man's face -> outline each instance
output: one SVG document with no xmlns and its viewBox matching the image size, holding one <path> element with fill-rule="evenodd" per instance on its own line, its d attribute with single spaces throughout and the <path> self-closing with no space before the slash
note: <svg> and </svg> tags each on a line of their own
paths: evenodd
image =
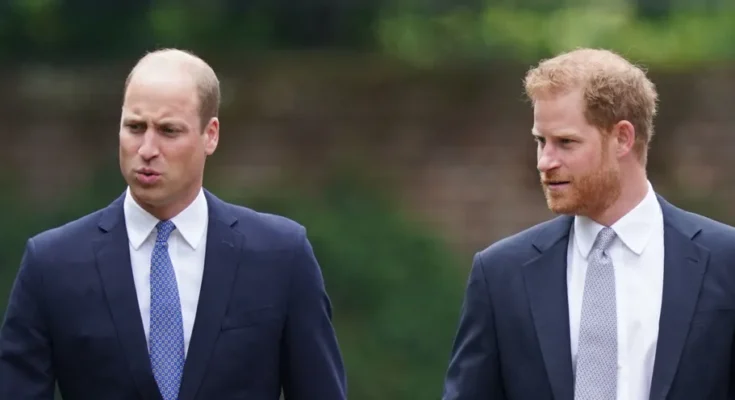
<svg viewBox="0 0 735 400">
<path fill-rule="evenodd" d="M 621 176 L 618 161 L 615 157 L 613 142 L 597 128 L 589 124 L 584 116 L 584 101 L 580 89 L 566 93 L 539 99 L 534 102 L 534 122 L 533 133 L 537 141 L 537 164 L 543 189 L 549 209 L 557 214 L 581 215 L 593 218 L 603 212 L 613 204 L 621 194 Z"/>
<path fill-rule="evenodd" d="M 121 171 L 132 192 L 133 196 L 145 210 L 166 214 L 174 213 L 158 218 L 170 218 L 185 208 L 197 195 L 202 184 L 203 174 L 206 157 L 214 152 L 218 138 L 218 120 L 212 119 L 202 133 L 199 112 L 199 103 L 195 83 L 191 76 L 182 71 L 156 70 L 149 68 L 137 72 L 128 86 L 124 100 L 119 137 L 119 151 Z"/>
</svg>

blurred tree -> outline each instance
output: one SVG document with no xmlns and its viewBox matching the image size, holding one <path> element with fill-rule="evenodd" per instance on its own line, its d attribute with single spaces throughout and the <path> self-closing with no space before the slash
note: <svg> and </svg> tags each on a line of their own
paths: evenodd
<svg viewBox="0 0 735 400">
<path fill-rule="evenodd" d="M 350 2 L 339 0 L 303 0 L 296 3 L 290 0 L 268 0 L 270 11 L 268 17 L 276 28 L 273 33 L 275 43 L 278 48 L 317 48 L 344 47 L 354 49 L 359 49 L 371 45 L 372 27 L 383 0 Z"/>
<path fill-rule="evenodd" d="M 326 285 L 334 305 L 334 320 L 347 367 L 350 398 L 357 400 L 422 399 L 435 398 L 439 395 L 458 316 L 466 273 L 454 255 L 432 231 L 408 218 L 379 188 L 357 174 L 342 171 L 335 174 L 322 190 L 301 191 L 294 185 L 271 188 L 237 202 L 262 211 L 275 213 L 292 218 L 307 227 L 307 233 L 322 268 Z"/>
<path fill-rule="evenodd" d="M 321 50 L 380 51 L 407 60 L 428 65 L 438 61 L 450 61 L 500 59 L 533 60 L 572 46 L 594 46 L 629 50 L 642 60 L 665 64 L 715 61 L 733 56 L 732 45 L 735 22 L 731 0 L 395 0 L 299 0 L 210 0 L 110 0 L 103 2 L 88 0 L 11 0 L 0 3 L 0 56 L 17 61 L 32 60 L 73 63 L 104 60 L 136 58 L 151 48 L 173 46 L 191 49 L 209 58 L 275 50 Z"/>
<path fill-rule="evenodd" d="M 79 61 L 83 59 L 131 57 L 153 47 L 172 46 L 203 48 L 214 46 L 231 51 L 233 44 L 244 50 L 269 48 L 274 49 L 306 49 L 335 47 L 357 49 L 371 48 L 374 44 L 373 27 L 383 4 L 382 0 L 351 2 L 336 0 L 302 0 L 298 2 L 283 0 L 224 0 L 196 1 L 108 0 L 104 2 L 89 0 L 11 0 L 0 5 L 0 50 L 13 58 L 42 58 L 55 61 Z"/>
<path fill-rule="evenodd" d="M 655 19 L 660 20 L 668 17 L 671 10 L 671 0 L 635 0 L 637 13 L 640 17 L 648 19 Z"/>
</svg>

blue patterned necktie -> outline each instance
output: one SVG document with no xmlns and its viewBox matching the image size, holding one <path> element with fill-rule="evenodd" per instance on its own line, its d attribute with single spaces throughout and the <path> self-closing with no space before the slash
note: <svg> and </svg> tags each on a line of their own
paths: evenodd
<svg viewBox="0 0 735 400">
<path fill-rule="evenodd" d="M 149 340 L 151 364 L 154 376 L 164 400 L 177 400 L 182 375 L 185 357 L 182 315 L 176 277 L 168 250 L 168 238 L 176 226 L 170 221 L 161 221 L 157 226 L 157 236 L 151 259 L 150 292 L 151 297 L 150 312 L 150 327 Z"/>
<path fill-rule="evenodd" d="M 615 231 L 606 226 L 597 236 L 588 261 L 582 307 L 575 382 L 575 400 L 615 400 L 617 396 L 617 367 L 618 361 L 617 322 L 615 282 L 615 273 L 612 261 L 606 251 L 616 237 Z"/>
</svg>

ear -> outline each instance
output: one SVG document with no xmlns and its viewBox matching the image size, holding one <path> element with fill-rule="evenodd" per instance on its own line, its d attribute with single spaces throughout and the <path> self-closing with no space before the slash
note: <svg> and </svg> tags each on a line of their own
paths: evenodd
<svg viewBox="0 0 735 400">
<path fill-rule="evenodd" d="M 212 155 L 215 151 L 217 147 L 219 138 L 219 127 L 220 127 L 218 118 L 215 117 L 210 120 L 205 129 L 203 134 L 205 142 L 205 151 L 208 156 Z"/>
<path fill-rule="evenodd" d="M 615 151 L 618 158 L 623 157 L 633 151 L 636 136 L 635 127 L 628 120 L 621 120 L 613 126 L 612 133 L 616 147 Z"/>
</svg>

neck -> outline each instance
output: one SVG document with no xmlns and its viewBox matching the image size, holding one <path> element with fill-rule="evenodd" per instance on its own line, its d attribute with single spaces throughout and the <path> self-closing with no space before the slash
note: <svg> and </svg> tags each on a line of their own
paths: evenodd
<svg viewBox="0 0 735 400">
<path fill-rule="evenodd" d="M 648 181 L 645 169 L 641 168 L 631 168 L 631 171 L 623 171 L 621 175 L 627 177 L 621 181 L 621 189 L 619 197 L 613 204 L 598 215 L 591 219 L 604 226 L 611 226 L 637 206 L 644 199 L 648 192 Z"/>
<path fill-rule="evenodd" d="M 159 204 L 151 204 L 137 198 L 133 192 L 132 194 L 135 201 L 146 211 L 158 219 L 163 221 L 171 219 L 180 213 L 193 203 L 201 190 L 201 186 L 197 186 L 196 190 L 191 190 L 184 196 L 169 203 Z"/>
</svg>

